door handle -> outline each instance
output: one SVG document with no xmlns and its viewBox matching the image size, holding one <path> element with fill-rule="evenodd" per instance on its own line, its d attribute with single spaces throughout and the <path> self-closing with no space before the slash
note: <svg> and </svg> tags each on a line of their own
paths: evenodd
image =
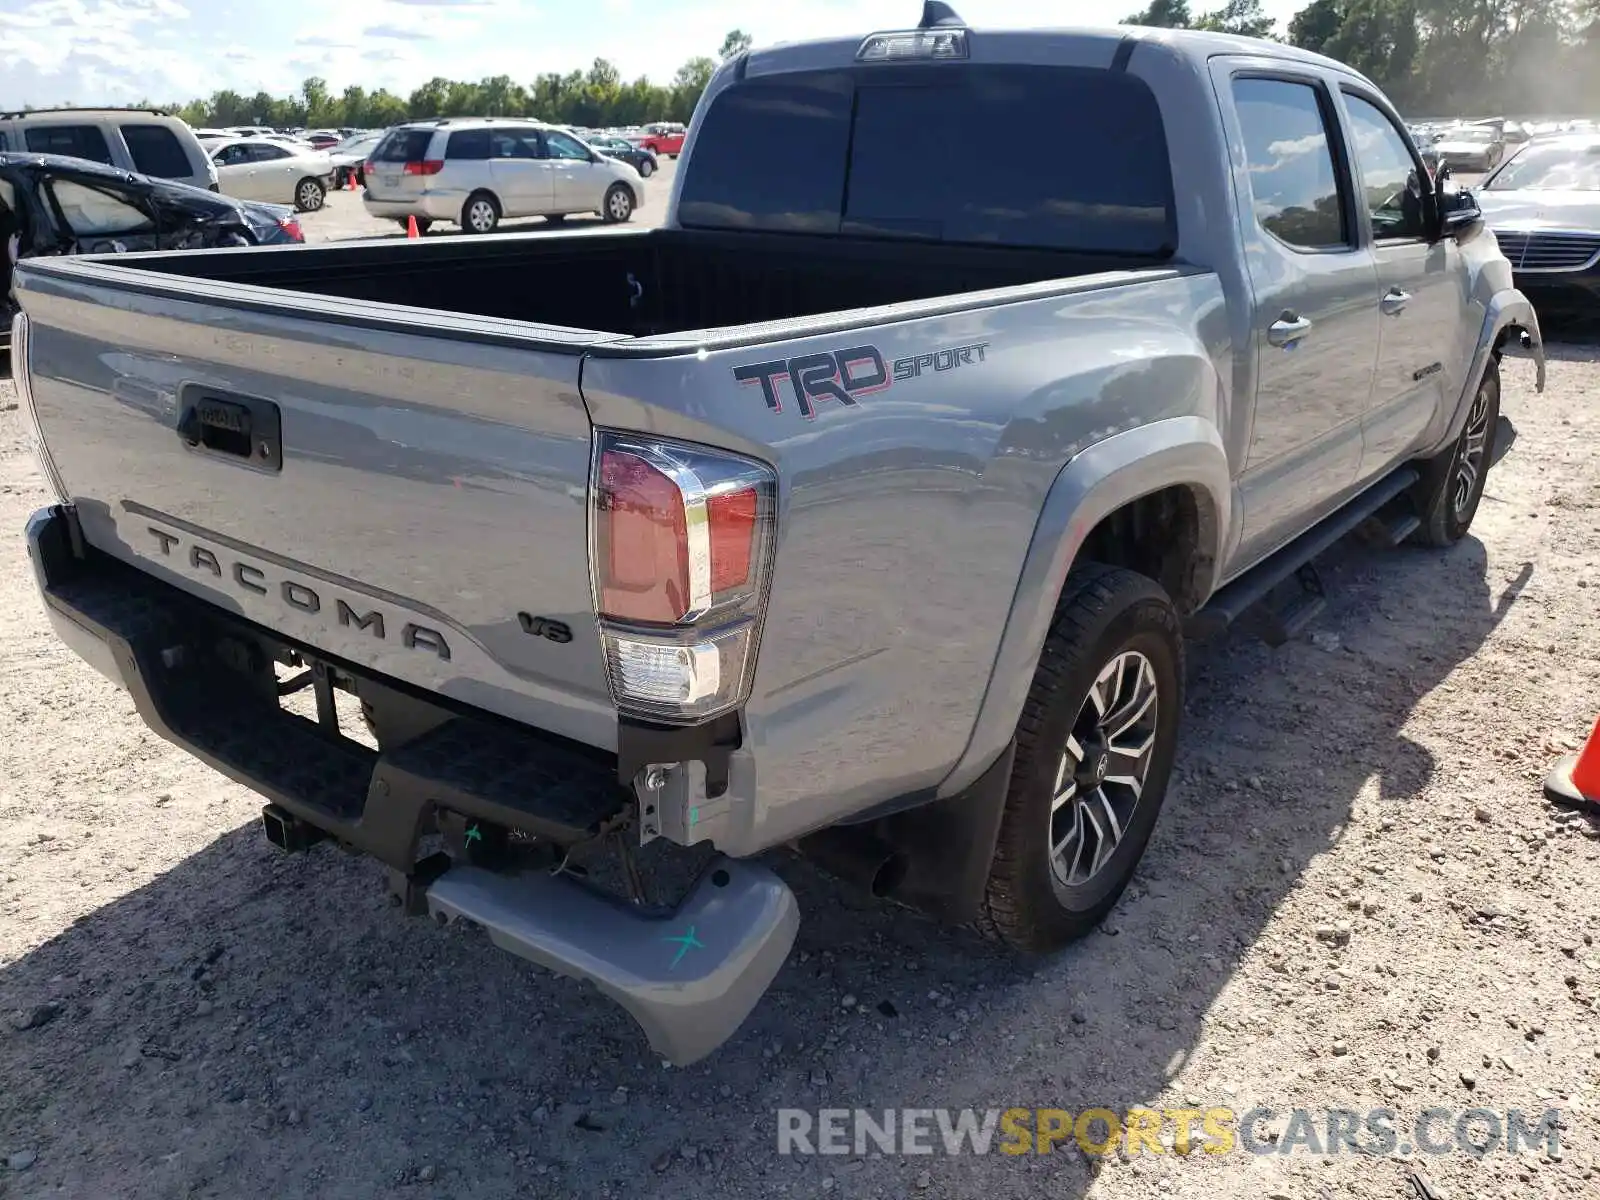
<svg viewBox="0 0 1600 1200">
<path fill-rule="evenodd" d="M 1382 298 L 1380 302 L 1380 308 L 1384 315 L 1397 316 L 1405 309 L 1411 298 L 1409 294 L 1397 288 L 1391 288 Z"/>
<path fill-rule="evenodd" d="M 1312 321 L 1292 312 L 1286 311 L 1268 327 L 1268 340 L 1271 345 L 1282 348 L 1293 348 L 1306 334 L 1312 327 Z"/>
</svg>

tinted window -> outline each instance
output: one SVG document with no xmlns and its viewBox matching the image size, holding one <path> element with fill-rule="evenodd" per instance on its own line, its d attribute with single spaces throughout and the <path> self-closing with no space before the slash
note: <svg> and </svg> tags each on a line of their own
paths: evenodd
<svg viewBox="0 0 1600 1200">
<path fill-rule="evenodd" d="M 581 144 L 571 136 L 555 131 L 549 131 L 544 134 L 548 156 L 553 159 L 588 161 L 590 155 Z"/>
<path fill-rule="evenodd" d="M 433 137 L 433 129 L 405 129 L 392 131 L 383 138 L 372 156 L 374 161 L 399 163 L 424 160 Z"/>
<path fill-rule="evenodd" d="M 213 155 L 214 161 L 221 166 L 238 165 L 249 161 L 249 147 L 245 145 L 236 144 L 225 147 Z"/>
<path fill-rule="evenodd" d="M 284 147 L 267 144 L 256 144 L 248 147 L 250 161 L 257 162 L 267 162 L 285 159 L 291 157 L 292 152 Z"/>
<path fill-rule="evenodd" d="M 536 140 L 536 135 L 531 133 L 526 137 L 520 137 L 506 132 L 494 131 L 490 138 L 490 155 L 496 159 L 537 159 L 543 157 Z"/>
<path fill-rule="evenodd" d="M 1360 175 L 1362 192 L 1370 214 L 1374 238 L 1416 238 L 1424 235 L 1424 227 L 1418 168 L 1406 143 L 1388 117 L 1373 104 L 1361 97 L 1347 93 L 1344 100 L 1351 119 L 1353 142 L 1353 155 Z"/>
<path fill-rule="evenodd" d="M 490 156 L 490 139 L 488 130 L 457 131 L 449 135 L 446 152 L 446 158 L 452 160 L 487 160 Z"/>
<path fill-rule="evenodd" d="M 722 94 L 710 109 L 685 181 L 679 219 L 689 225 L 926 238 L 954 242 L 1150 254 L 1169 252 L 1175 237 L 1168 160 L 1159 110 L 1145 85 L 1127 75 L 1088 69 L 940 66 L 896 67 L 746 83 Z M 1071 121 L 1072 114 L 1091 114 L 1094 120 Z M 1063 153 L 1040 153 L 1040 147 L 1062 147 Z"/>
<path fill-rule="evenodd" d="M 170 129 L 160 125 L 121 125 L 121 133 L 130 153 L 136 170 L 142 173 L 161 178 L 184 178 L 194 173 L 183 147 Z"/>
<path fill-rule="evenodd" d="M 72 232 L 79 236 L 126 234 L 149 231 L 152 227 L 150 219 L 126 197 L 103 188 L 93 187 L 68 179 L 57 179 L 50 185 L 54 198 Z"/>
<path fill-rule="evenodd" d="M 100 129 L 90 125 L 49 125 L 28 127 L 25 133 L 27 148 L 33 152 L 59 154 L 109 164 L 113 162 L 108 145 Z"/>
<path fill-rule="evenodd" d="M 1334 160 L 1318 89 L 1311 85 L 1268 79 L 1235 79 L 1232 88 L 1242 132 L 1255 214 L 1262 227 L 1291 246 L 1309 249 L 1339 248 L 1350 243 Z"/>
</svg>

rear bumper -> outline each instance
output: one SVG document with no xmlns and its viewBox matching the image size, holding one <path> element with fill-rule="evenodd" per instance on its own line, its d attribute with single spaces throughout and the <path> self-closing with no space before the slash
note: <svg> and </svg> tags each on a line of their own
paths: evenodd
<svg viewBox="0 0 1600 1200">
<path fill-rule="evenodd" d="M 496 944 L 557 972 L 591 982 L 634 1016 L 658 1053 L 679 1064 L 704 1056 L 732 1035 L 771 982 L 793 945 L 799 912 L 790 889 L 769 869 L 723 857 L 715 858 L 683 900 L 671 909 L 632 907 L 563 873 L 498 874 L 480 867 L 417 862 L 419 841 L 447 816 L 518 829 L 561 845 L 593 837 L 633 802 L 617 784 L 615 759 L 566 742 L 411 695 L 406 701 L 413 731 L 382 751 L 355 743 L 281 709 L 273 662 L 284 651 L 300 652 L 332 707 L 330 672 L 380 690 L 391 685 L 338 663 L 328 663 L 83 544 L 73 510 L 56 506 L 36 512 L 27 525 L 28 549 L 49 621 L 58 637 L 103 675 L 129 692 L 141 717 L 156 733 L 262 795 L 293 818 L 387 863 L 436 917 L 482 924 Z"/>
<path fill-rule="evenodd" d="M 452 191 L 447 193 L 441 192 L 427 192 L 403 199 L 393 200 L 378 200 L 365 193 L 363 203 L 369 215 L 379 219 L 403 220 L 410 216 L 438 221 L 457 221 L 460 217 L 466 195 Z"/>
</svg>

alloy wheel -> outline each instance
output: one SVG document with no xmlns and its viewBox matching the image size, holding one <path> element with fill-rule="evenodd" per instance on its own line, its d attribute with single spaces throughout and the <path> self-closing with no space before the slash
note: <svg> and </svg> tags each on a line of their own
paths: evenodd
<svg viewBox="0 0 1600 1200">
<path fill-rule="evenodd" d="M 1050 863 L 1058 882 L 1069 887 L 1082 886 L 1102 871 L 1117 849 L 1140 801 L 1152 761 L 1156 738 L 1158 685 L 1155 670 L 1145 654 L 1129 650 L 1116 655 L 1098 674 L 1076 717 L 1056 774 L 1050 818 Z"/>
<path fill-rule="evenodd" d="M 1481 385 L 1474 398 L 1463 433 L 1452 495 L 1452 508 L 1458 519 L 1464 514 L 1470 504 L 1477 483 L 1483 470 L 1488 438 L 1490 405 L 1488 389 Z"/>
<path fill-rule="evenodd" d="M 619 187 L 612 192 L 607 199 L 608 211 L 610 216 L 617 221 L 625 220 L 631 213 L 632 207 L 632 202 L 626 191 Z"/>
<path fill-rule="evenodd" d="M 475 232 L 486 233 L 493 229 L 496 220 L 493 206 L 486 200 L 479 200 L 472 203 L 468 211 L 468 223 Z"/>
</svg>

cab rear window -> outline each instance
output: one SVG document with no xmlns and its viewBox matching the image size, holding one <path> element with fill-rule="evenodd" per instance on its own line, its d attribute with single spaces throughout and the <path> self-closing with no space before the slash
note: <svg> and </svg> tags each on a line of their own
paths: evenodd
<svg viewBox="0 0 1600 1200">
<path fill-rule="evenodd" d="M 776 76 L 748 80 L 720 93 L 708 111 L 687 164 L 678 218 L 687 227 L 833 234 L 1159 256 L 1171 254 L 1176 238 L 1169 159 L 1159 108 L 1144 82 L 1121 72 L 1097 69 L 940 64 Z"/>
</svg>

